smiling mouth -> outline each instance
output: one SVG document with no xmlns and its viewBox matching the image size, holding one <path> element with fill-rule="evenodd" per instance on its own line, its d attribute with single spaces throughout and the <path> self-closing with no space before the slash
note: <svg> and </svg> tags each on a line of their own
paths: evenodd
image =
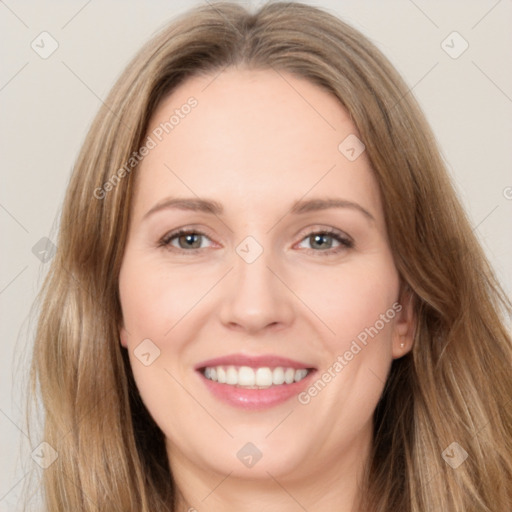
<svg viewBox="0 0 512 512">
<path fill-rule="evenodd" d="M 299 382 L 308 376 L 315 369 L 311 368 L 294 368 L 278 366 L 273 368 L 269 367 L 260 367 L 254 368 L 247 366 L 220 365 L 205 367 L 199 370 L 206 379 L 222 384 L 239 388 L 250 389 L 266 389 L 279 386 L 285 386 Z"/>
</svg>

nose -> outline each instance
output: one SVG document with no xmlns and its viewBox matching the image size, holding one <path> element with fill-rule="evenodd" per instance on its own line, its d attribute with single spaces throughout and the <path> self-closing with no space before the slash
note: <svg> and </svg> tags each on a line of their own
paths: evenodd
<svg viewBox="0 0 512 512">
<path fill-rule="evenodd" d="M 234 267 L 227 278 L 225 295 L 220 308 L 220 320 L 226 327 L 252 334 L 268 329 L 281 329 L 291 325 L 295 314 L 294 310 L 293 295 L 285 281 L 271 265 L 266 256 L 266 251 L 254 262 L 248 263 L 241 258 L 237 257 Z"/>
</svg>

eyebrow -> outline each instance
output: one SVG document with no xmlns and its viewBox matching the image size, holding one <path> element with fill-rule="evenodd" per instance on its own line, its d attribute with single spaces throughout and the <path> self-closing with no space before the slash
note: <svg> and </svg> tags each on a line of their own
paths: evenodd
<svg viewBox="0 0 512 512">
<path fill-rule="evenodd" d="M 343 199 L 335 198 L 317 198 L 319 199 L 302 200 L 296 201 L 291 208 L 290 213 L 295 214 L 309 213 L 310 212 L 319 211 L 332 208 L 350 208 L 360 212 L 368 219 L 374 222 L 375 220 L 374 216 L 366 209 L 359 204 L 355 202 Z"/>
<path fill-rule="evenodd" d="M 188 211 L 195 211 L 202 212 L 219 216 L 223 214 L 224 210 L 223 206 L 218 202 L 213 200 L 196 198 L 167 198 L 153 206 L 143 217 L 145 219 L 149 216 L 159 211 L 169 209 L 176 209 Z M 348 200 L 336 198 L 316 198 L 307 200 L 299 200 L 294 203 L 289 213 L 298 215 L 313 212 L 334 208 L 346 208 L 353 209 L 360 212 L 369 220 L 375 222 L 374 216 L 366 209 L 357 203 Z"/>
</svg>

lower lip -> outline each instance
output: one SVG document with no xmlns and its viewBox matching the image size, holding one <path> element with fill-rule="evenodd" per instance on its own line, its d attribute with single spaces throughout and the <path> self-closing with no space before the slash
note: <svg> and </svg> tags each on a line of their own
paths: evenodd
<svg viewBox="0 0 512 512">
<path fill-rule="evenodd" d="M 258 410 L 270 408 L 276 406 L 285 402 L 297 395 L 307 387 L 315 372 L 313 369 L 305 378 L 298 382 L 274 386 L 263 389 L 249 389 L 216 382 L 206 378 L 201 372 L 198 372 L 205 385 L 214 396 L 229 405 L 248 410 Z"/>
</svg>

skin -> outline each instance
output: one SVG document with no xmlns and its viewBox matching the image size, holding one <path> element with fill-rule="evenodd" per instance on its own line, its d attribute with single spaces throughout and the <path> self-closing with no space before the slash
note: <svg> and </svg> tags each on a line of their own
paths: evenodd
<svg viewBox="0 0 512 512">
<path fill-rule="evenodd" d="M 411 309 L 400 294 L 400 282 L 388 241 L 379 191 L 365 152 L 351 163 L 337 148 L 341 141 L 358 131 L 337 99 L 311 82 L 284 72 L 228 68 L 218 76 L 192 77 L 161 102 L 150 123 L 148 135 L 194 95 L 199 104 L 144 158 L 138 172 L 129 234 L 119 282 L 123 319 L 120 335 L 122 345 L 128 349 L 136 383 L 147 408 L 165 434 L 168 456 L 179 491 L 179 510 L 295 512 L 327 510 L 356 511 L 357 486 L 372 443 L 372 415 L 380 397 L 393 359 L 404 356 L 411 348 L 414 325 Z M 274 354 L 311 363 L 320 373 L 329 369 L 364 329 L 374 325 L 397 301 L 403 307 L 306 406 L 293 399 L 264 411 L 247 411 L 227 405 L 211 395 L 193 367 L 201 361 L 233 353 Z M 169 197 L 214 199 L 225 208 L 222 214 L 164 208 L 145 216 L 149 210 Z M 373 220 L 353 206 L 296 214 L 289 213 L 294 201 L 327 197 L 348 200 L 364 208 Z M 196 239 L 200 249 L 192 253 L 182 238 L 172 238 L 172 248 L 159 245 L 161 238 L 182 226 L 207 234 Z M 151 339 L 161 352 L 153 363 L 145 367 L 133 353 L 143 339 Z M 247 263 L 235 250 L 248 235 L 254 238 L 264 251 L 253 263 Z M 251 469 L 240 462 L 236 453 L 249 441 L 264 455 Z M 355 246 L 348 248 L 328 236 L 317 244 L 311 234 L 331 228 L 352 239 Z"/>
</svg>

